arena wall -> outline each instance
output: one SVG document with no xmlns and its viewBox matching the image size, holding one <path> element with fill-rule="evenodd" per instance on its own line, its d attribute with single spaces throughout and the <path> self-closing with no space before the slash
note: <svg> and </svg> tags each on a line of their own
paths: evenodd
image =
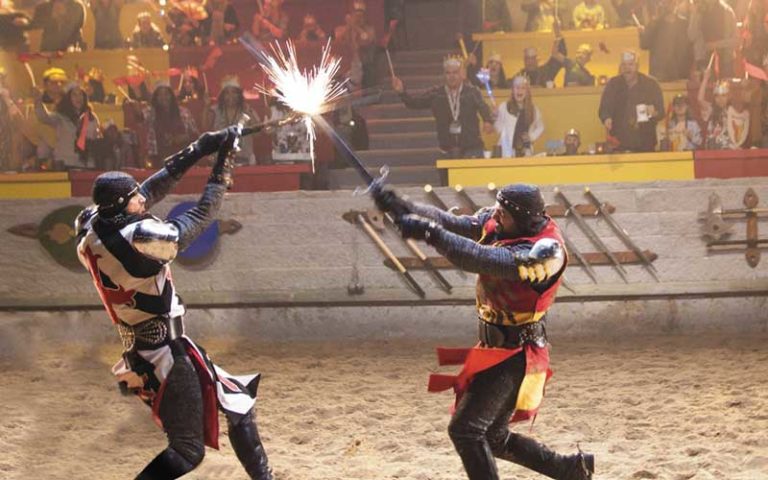
<svg viewBox="0 0 768 480">
<path fill-rule="evenodd" d="M 265 339 L 292 340 L 414 336 L 446 337 L 473 335 L 474 275 L 442 270 L 454 289 L 450 295 L 440 290 L 426 271 L 412 272 L 427 294 L 423 300 L 411 292 L 397 273 L 383 265 L 383 257 L 364 232 L 341 218 L 346 211 L 370 209 L 371 200 L 348 191 L 229 194 L 219 217 L 242 223 L 240 232 L 221 236 L 216 259 L 204 269 L 174 265 L 174 281 L 190 308 L 190 329 L 201 334 L 226 330 Z M 703 239 L 701 215 L 707 210 L 710 195 L 717 192 L 725 209 L 741 208 L 746 189 L 752 187 L 765 206 L 768 199 L 768 178 L 591 185 L 598 198 L 616 207 L 614 216 L 640 247 L 659 255 L 654 263 L 661 281 L 657 282 L 642 265 L 627 265 L 628 283 L 610 266 L 596 266 L 598 284 L 593 283 L 581 267 L 574 265 L 567 271 L 568 289 L 562 288 L 548 324 L 552 334 L 617 336 L 665 332 L 671 334 L 700 330 L 765 331 L 768 327 L 768 258 L 751 269 L 742 250 L 723 253 L 709 252 Z M 0 262 L 0 325 L 22 332 L 53 323 L 62 338 L 112 334 L 86 271 L 75 272 L 57 264 L 40 241 L 9 232 L 26 223 L 29 230 L 57 207 L 88 204 L 87 198 L 42 200 L 7 200 L 0 202 L 0 240 L 4 246 Z M 558 222 L 583 253 L 597 251 L 573 220 L 562 217 Z M 627 250 L 603 219 L 585 219 L 613 251 Z M 392 231 L 381 231 L 383 239 L 399 257 L 411 255 Z M 196 199 L 187 195 L 169 197 L 153 211 L 162 217 L 179 201 Z M 574 203 L 587 203 L 582 186 L 568 186 L 563 190 Z M 486 189 L 467 189 L 475 203 L 483 205 L 494 202 Z M 726 220 L 734 223 L 730 239 L 745 239 L 745 220 Z M 436 191 L 449 206 L 461 204 L 454 191 L 446 188 Z M 354 296 L 347 291 L 355 268 L 364 291 Z M 422 189 L 403 189 L 413 199 L 426 200 Z M 548 203 L 555 203 L 551 187 L 544 190 Z M 757 225 L 768 237 L 764 216 Z M 422 249 L 430 256 L 438 255 L 425 244 Z"/>
</svg>

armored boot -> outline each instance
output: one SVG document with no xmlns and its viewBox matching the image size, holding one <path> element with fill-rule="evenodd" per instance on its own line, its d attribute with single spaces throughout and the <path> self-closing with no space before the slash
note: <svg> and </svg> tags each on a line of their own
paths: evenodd
<svg viewBox="0 0 768 480">
<path fill-rule="evenodd" d="M 510 432 L 504 444 L 494 453 L 498 457 L 520 465 L 557 480 L 591 480 L 594 469 L 594 455 L 580 452 L 573 455 L 561 455 L 532 439 L 515 433 Z"/>
<path fill-rule="evenodd" d="M 268 464 L 268 460 L 263 446 L 261 442 L 252 412 L 250 412 L 236 424 L 228 419 L 229 425 L 229 438 L 233 448 L 240 462 L 252 480 L 273 480 L 272 472 Z"/>
</svg>

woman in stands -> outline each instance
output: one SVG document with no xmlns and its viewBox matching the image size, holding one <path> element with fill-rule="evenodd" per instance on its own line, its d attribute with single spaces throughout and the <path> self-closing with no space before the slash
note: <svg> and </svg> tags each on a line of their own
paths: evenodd
<svg viewBox="0 0 768 480">
<path fill-rule="evenodd" d="M 56 105 L 53 112 L 49 112 L 42 102 L 42 93 L 35 89 L 35 112 L 39 121 L 54 128 L 56 132 L 56 143 L 53 150 L 54 161 L 53 168 L 59 170 L 88 167 L 89 143 L 99 137 L 100 130 L 98 117 L 92 112 L 86 92 L 77 83 L 70 83 L 65 89 L 64 95 Z"/>
<path fill-rule="evenodd" d="M 660 146 L 659 150 L 664 151 L 678 151 L 695 150 L 701 148 L 702 144 L 702 139 L 700 126 L 690 111 L 688 99 L 685 95 L 679 94 L 674 97 L 665 122 L 659 122 L 657 125 L 657 135 Z"/>
<path fill-rule="evenodd" d="M 206 115 L 205 124 L 208 125 L 208 118 L 211 117 L 213 129 L 219 130 L 235 124 L 239 121 L 242 115 L 248 116 L 247 123 L 259 123 L 259 117 L 246 102 L 241 85 L 236 77 L 230 77 L 223 80 L 215 108 L 205 109 L 204 114 Z M 235 163 L 239 165 L 252 165 L 256 163 L 252 138 L 243 138 L 240 144 L 240 151 L 235 154 Z"/>
<path fill-rule="evenodd" d="M 147 130 L 148 155 L 153 164 L 182 149 L 199 135 L 198 129 L 192 116 L 187 108 L 180 106 L 169 83 L 160 81 L 155 87 L 150 104 L 144 111 L 144 118 Z"/>
<path fill-rule="evenodd" d="M 711 74 L 711 66 L 705 70 L 698 95 L 698 99 L 702 118 L 706 125 L 706 148 L 710 150 L 737 149 L 746 147 L 749 131 L 750 115 L 743 97 L 740 79 L 723 80 L 716 83 L 713 90 L 712 103 L 706 97 L 706 91 Z"/>
<path fill-rule="evenodd" d="M 528 78 L 521 76 L 516 76 L 512 81 L 512 89 L 510 99 L 499 106 L 494 126 L 500 136 L 497 145 L 501 152 L 501 157 L 533 156 L 533 143 L 543 134 L 544 126 L 540 110 L 533 104 Z"/>
</svg>

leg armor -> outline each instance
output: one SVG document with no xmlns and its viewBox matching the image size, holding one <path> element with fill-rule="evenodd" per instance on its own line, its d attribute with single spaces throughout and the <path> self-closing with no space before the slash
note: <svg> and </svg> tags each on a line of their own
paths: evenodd
<svg viewBox="0 0 768 480">
<path fill-rule="evenodd" d="M 168 448 L 159 454 L 138 476 L 136 480 L 172 480 L 187 474 L 202 462 L 205 452 L 202 395 L 197 374 L 180 341 L 175 339 L 171 345 L 175 362 L 168 375 L 159 413 L 169 443 Z"/>
<path fill-rule="evenodd" d="M 229 438 L 233 448 L 239 460 L 252 480 L 272 480 L 272 473 L 269 467 L 267 456 L 259 436 L 253 412 L 250 412 L 236 423 L 228 416 Z"/>
</svg>

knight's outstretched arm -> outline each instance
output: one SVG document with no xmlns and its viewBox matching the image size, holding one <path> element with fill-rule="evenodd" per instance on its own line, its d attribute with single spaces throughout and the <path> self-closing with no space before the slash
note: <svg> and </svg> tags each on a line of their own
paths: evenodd
<svg viewBox="0 0 768 480">
<path fill-rule="evenodd" d="M 438 252 L 444 256 L 457 267 L 465 271 L 505 278 L 519 278 L 518 266 L 522 259 L 526 258 L 531 249 L 532 244 L 524 244 L 507 247 L 494 247 L 481 244 L 442 228 L 431 228 L 427 242 L 435 247 Z"/>
<path fill-rule="evenodd" d="M 139 192 L 146 198 L 146 208 L 148 209 L 163 199 L 190 168 L 201 159 L 217 151 L 227 137 L 227 128 L 217 131 L 204 133 L 194 142 L 182 150 L 172 155 L 165 160 L 163 167 L 141 184 Z"/>
<path fill-rule="evenodd" d="M 169 221 L 178 228 L 178 248 L 181 252 L 198 237 L 210 224 L 216 216 L 220 208 L 223 197 L 227 189 L 227 176 L 231 167 L 229 160 L 229 153 L 235 133 L 231 130 L 232 137 L 226 137 L 219 151 L 216 163 L 214 165 L 202 195 L 196 206 Z M 223 131 L 230 131 L 233 127 Z"/>
</svg>

